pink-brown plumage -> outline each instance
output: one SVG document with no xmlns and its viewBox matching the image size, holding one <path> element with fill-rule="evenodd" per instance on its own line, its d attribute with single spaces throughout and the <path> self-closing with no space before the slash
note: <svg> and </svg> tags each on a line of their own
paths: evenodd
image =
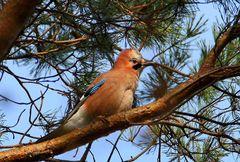
<svg viewBox="0 0 240 162">
<path fill-rule="evenodd" d="M 102 116 L 106 116 L 131 108 L 133 100 L 133 95 L 135 91 L 138 79 L 138 73 L 133 73 L 136 75 L 130 75 L 127 69 L 112 69 L 112 70 L 108 72 L 101 75 L 97 80 L 105 79 L 106 79 L 106 81 L 102 87 L 100 87 L 98 91 L 93 95 L 89 97 L 86 101 L 83 106 L 86 110 L 88 114 L 93 117 L 101 115 Z M 129 104 L 125 104 L 125 106 L 126 107 L 120 106 L 124 104 L 123 102 L 128 102 Z"/>
<path fill-rule="evenodd" d="M 87 125 L 93 120 L 99 116 L 107 116 L 123 111 L 130 109 L 132 107 L 134 96 L 140 74 L 144 66 L 151 65 L 151 63 L 147 63 L 142 57 L 140 53 L 136 50 L 130 49 L 126 49 L 121 52 L 119 56 L 112 69 L 107 72 L 102 74 L 93 81 L 88 88 L 88 89 L 94 86 L 104 79 L 106 80 L 102 86 L 98 88 L 96 92 L 88 97 L 83 104 L 76 106 L 75 110 L 66 119 L 60 127 L 48 135 L 37 141 L 39 142 L 54 138 L 62 135 L 71 131 L 76 128 L 81 128 Z"/>
</svg>

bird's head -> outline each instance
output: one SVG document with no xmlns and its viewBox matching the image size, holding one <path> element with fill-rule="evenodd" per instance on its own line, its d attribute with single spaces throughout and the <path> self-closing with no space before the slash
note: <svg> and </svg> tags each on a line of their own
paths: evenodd
<svg viewBox="0 0 240 162">
<path fill-rule="evenodd" d="M 144 67 L 154 65 L 154 62 L 144 59 L 139 51 L 134 49 L 125 49 L 120 53 L 114 66 L 114 68 L 131 68 L 135 70 L 142 70 Z"/>
</svg>

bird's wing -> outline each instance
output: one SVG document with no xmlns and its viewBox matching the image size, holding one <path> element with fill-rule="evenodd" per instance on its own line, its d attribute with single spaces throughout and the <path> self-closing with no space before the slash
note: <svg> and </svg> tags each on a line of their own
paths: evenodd
<svg viewBox="0 0 240 162">
<path fill-rule="evenodd" d="M 138 78 L 135 76 L 132 77 L 132 74 L 127 72 L 121 69 L 119 70 L 113 70 L 109 71 L 102 76 L 102 78 L 106 78 L 107 79 L 106 84 L 105 84 L 95 93 L 86 100 L 83 106 L 86 111 L 87 114 L 89 114 L 89 117 L 94 118 L 98 116 L 108 116 L 119 112 L 131 108 L 132 104 L 132 96 L 130 95 L 133 95 L 136 83 L 135 80 Z"/>
<path fill-rule="evenodd" d="M 85 92 L 80 99 L 80 100 L 73 110 L 68 116 L 65 120 L 66 121 L 72 117 L 79 109 L 82 106 L 89 96 L 93 95 L 106 81 L 106 79 L 103 79 L 97 82 L 98 83 L 93 82 Z"/>
<path fill-rule="evenodd" d="M 78 113 L 79 108 L 81 108 L 81 107 L 89 96 L 93 95 L 106 81 L 106 79 L 101 79 L 99 82 L 99 78 L 97 83 L 97 80 L 91 84 L 84 94 L 81 98 L 79 102 L 75 107 L 74 109 L 68 116 L 64 121 L 62 125 L 58 128 L 53 131 L 47 135 L 41 138 L 37 141 L 37 143 L 45 141 L 62 135 L 70 131 L 71 129 L 72 128 L 68 129 L 66 128 L 65 123 L 66 125 L 68 121 L 77 111 Z M 72 122 L 68 123 L 71 124 L 71 123 Z"/>
</svg>

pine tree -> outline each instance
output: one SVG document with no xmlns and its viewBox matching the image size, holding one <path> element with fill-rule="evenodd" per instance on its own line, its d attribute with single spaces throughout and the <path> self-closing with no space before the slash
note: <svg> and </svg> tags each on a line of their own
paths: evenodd
<svg viewBox="0 0 240 162">
<path fill-rule="evenodd" d="M 7 91 L 0 91 L 0 140 L 1 144 L 0 161 L 23 160 L 44 160 L 49 161 L 60 160 L 52 156 L 54 156 L 87 144 L 85 151 L 82 155 L 81 161 L 85 161 L 90 154 L 93 147 L 92 141 L 121 129 L 120 134 L 115 142 L 107 141 L 112 145 L 112 149 L 105 161 L 111 161 L 113 154 L 118 154 L 121 160 L 135 161 L 146 154 L 154 151 L 155 160 L 161 162 L 166 156 L 169 161 L 220 161 L 231 154 L 237 158 L 240 151 L 239 128 L 239 95 L 240 57 L 239 53 L 240 19 L 239 2 L 235 0 L 196 1 L 192 0 L 141 0 L 137 1 L 119 0 L 70 0 L 66 1 L 60 0 L 37 1 L 23 0 L 3 0 L 0 5 L 2 10 L 0 14 L 0 90 L 4 86 L 6 81 L 10 78 L 16 82 L 16 92 L 21 91 L 16 98 L 9 96 Z M 46 134 L 59 125 L 67 114 L 69 114 L 83 93 L 85 89 L 97 75 L 111 68 L 118 53 L 125 48 L 137 48 L 145 55 L 159 64 L 146 72 L 136 95 L 136 108 L 107 118 L 109 122 L 97 121 L 82 131 L 72 133 L 65 137 L 48 143 L 30 144 L 44 134 L 36 134 L 35 131 L 43 130 Z M 214 44 L 210 45 L 204 40 L 200 40 L 200 36 L 207 31 L 207 20 L 197 14 L 200 5 L 213 5 L 219 12 L 220 17 L 212 27 Z M 124 155 L 118 149 L 118 144 L 125 142 L 133 144 L 132 149 L 140 149 L 139 154 L 135 155 Z M 50 101 L 51 95 L 66 99 L 67 105 L 57 106 L 55 101 Z M 13 106 L 18 117 L 8 118 L 6 114 L 7 108 Z M 13 141 L 14 145 L 4 145 L 9 140 Z M 20 128 L 28 121 L 27 128 Z M 28 71 L 26 75 L 17 70 Z M 196 47 L 201 53 L 197 56 Z M 190 61 L 197 58 L 197 62 Z M 197 43 L 198 47 L 192 46 Z M 11 86 L 9 82 L 6 86 Z"/>
</svg>

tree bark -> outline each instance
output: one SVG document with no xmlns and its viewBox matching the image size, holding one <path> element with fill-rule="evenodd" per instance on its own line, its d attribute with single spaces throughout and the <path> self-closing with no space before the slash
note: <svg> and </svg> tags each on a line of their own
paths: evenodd
<svg viewBox="0 0 240 162">
<path fill-rule="evenodd" d="M 0 62 L 2 62 L 7 56 L 11 48 L 13 43 L 24 28 L 27 25 L 29 17 L 32 15 L 35 8 L 40 1 L 41 0 L 8 0 L 3 9 L 0 13 Z"/>
</svg>

